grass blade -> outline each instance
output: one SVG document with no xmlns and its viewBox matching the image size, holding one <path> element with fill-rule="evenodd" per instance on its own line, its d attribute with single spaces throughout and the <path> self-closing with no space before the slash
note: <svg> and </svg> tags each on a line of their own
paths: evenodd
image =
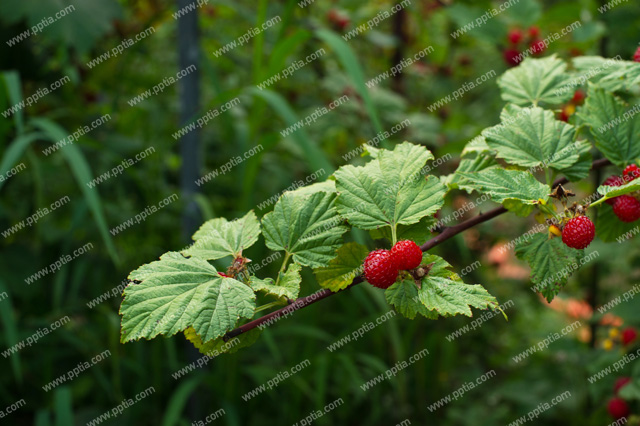
<svg viewBox="0 0 640 426">
<path fill-rule="evenodd" d="M 313 170 L 324 169 L 327 175 L 334 171 L 334 167 L 330 162 L 326 155 L 311 139 L 303 128 L 300 128 L 291 134 L 303 151 L 307 161 Z M 251 88 L 247 91 L 265 100 L 269 103 L 285 122 L 289 127 L 299 120 L 297 115 L 285 99 L 278 93 L 268 90 L 260 90 L 256 88 Z"/>
<path fill-rule="evenodd" d="M 71 144 L 64 147 L 60 151 L 67 161 L 90 209 L 93 215 L 101 235 L 105 243 L 110 256 L 115 263 L 119 264 L 119 259 L 105 219 L 101 201 L 95 188 L 91 189 L 87 187 L 86 182 L 92 181 L 92 174 L 88 164 L 81 151 L 76 145 Z M 48 138 L 54 143 L 60 141 L 68 136 L 67 132 L 57 124 L 45 118 L 35 118 L 30 122 L 43 131 Z"/>
<path fill-rule="evenodd" d="M 365 84 L 365 79 L 363 71 L 357 59 L 356 55 L 353 51 L 343 39 L 332 31 L 325 29 L 320 29 L 316 31 L 316 36 L 328 44 L 336 53 L 345 70 L 350 77 L 355 86 L 356 90 L 363 100 L 368 114 L 372 122 L 377 133 L 381 133 L 383 130 L 372 100 Z"/>
</svg>

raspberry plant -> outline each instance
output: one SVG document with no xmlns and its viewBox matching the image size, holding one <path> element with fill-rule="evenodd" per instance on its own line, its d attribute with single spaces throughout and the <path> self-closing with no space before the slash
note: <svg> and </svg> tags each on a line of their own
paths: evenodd
<svg viewBox="0 0 640 426">
<path fill-rule="evenodd" d="M 607 179 L 594 196 L 580 202 L 567 187 L 588 177 L 591 169 L 611 165 L 632 175 L 640 158 L 640 119 L 631 112 L 640 79 L 640 64 L 625 60 L 608 64 L 606 73 L 592 73 L 592 69 L 602 69 L 606 59 L 594 56 L 573 58 L 570 64 L 555 56 L 526 60 L 497 79 L 503 100 L 507 102 L 500 115 L 500 124 L 486 129 L 465 146 L 457 171 L 444 177 L 428 174 L 433 155 L 427 148 L 404 141 L 390 150 L 365 146 L 365 165 L 343 165 L 326 181 L 284 193 L 271 211 L 259 220 L 253 211 L 233 221 L 218 217 L 205 223 L 193 236 L 193 245 L 179 252 L 170 252 L 130 273 L 120 312 L 122 316 L 121 342 L 182 333 L 204 353 L 232 352 L 255 341 L 261 331 L 260 326 L 365 280 L 361 274 L 369 249 L 357 242 L 344 242 L 351 228 L 368 231 L 380 249 L 390 249 L 400 240 L 423 242 L 420 268 L 403 272 L 397 265 L 376 263 L 374 272 L 383 272 L 385 282 L 371 282 L 384 289 L 386 299 L 399 313 L 413 320 L 418 314 L 430 319 L 472 314 L 472 309 L 498 308 L 498 301 L 482 285 L 464 283 L 445 259 L 426 251 L 464 230 L 508 212 L 524 218 L 532 215 L 550 228 L 517 245 L 515 254 L 530 265 L 532 284 L 549 302 L 557 295 L 585 253 L 562 242 L 567 238 L 573 246 L 586 247 L 593 238 L 590 216 L 596 216 L 595 231 L 598 238 L 611 243 L 639 224 L 628 198 L 639 199 L 640 179 Z M 452 227 L 440 228 L 434 216 L 443 206 L 448 193 L 460 190 L 485 194 L 502 206 Z M 262 238 L 269 249 L 285 253 L 280 270 L 276 277 L 257 276 L 251 273 L 243 252 Z M 322 291 L 299 299 L 302 268 L 312 269 Z M 578 102 L 585 102 L 565 121 L 557 118 L 566 103 L 576 100 L 576 88 L 581 90 Z M 615 198 L 624 199 L 624 222 L 614 215 Z M 218 271 L 210 261 L 229 258 L 227 271 Z M 390 251 L 376 253 L 375 260 L 394 261 Z M 426 242 L 431 228 L 439 232 Z M 576 85 L 586 81 L 586 88 Z"/>
</svg>

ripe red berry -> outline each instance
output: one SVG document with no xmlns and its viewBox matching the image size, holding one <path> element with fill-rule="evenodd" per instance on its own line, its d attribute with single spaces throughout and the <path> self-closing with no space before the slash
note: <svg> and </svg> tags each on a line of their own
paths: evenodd
<svg viewBox="0 0 640 426">
<path fill-rule="evenodd" d="M 231 278 L 233 278 L 228 275 L 222 272 L 218 272 L 218 274 L 222 277 Z"/>
<path fill-rule="evenodd" d="M 640 219 L 640 201 L 633 197 L 629 195 L 621 195 L 623 196 L 616 197 L 613 205 L 613 209 L 614 213 L 621 221 L 629 223 L 633 222 Z"/>
<path fill-rule="evenodd" d="M 640 176 L 640 168 L 635 164 L 631 164 L 625 168 L 623 172 L 623 177 L 625 182 L 629 182 L 636 179 Z"/>
<path fill-rule="evenodd" d="M 578 249 L 584 249 L 591 243 L 595 235 L 595 227 L 592 221 L 587 216 L 578 216 L 571 219 L 565 226 L 562 232 L 562 240 L 567 246 Z"/>
<path fill-rule="evenodd" d="M 631 327 L 628 327 L 622 331 L 622 342 L 625 346 L 633 342 L 637 337 L 637 333 L 635 329 Z"/>
<path fill-rule="evenodd" d="M 350 19 L 344 13 L 340 12 L 335 9 L 331 9 L 327 15 L 328 20 L 338 29 L 342 32 L 350 23 Z"/>
<path fill-rule="evenodd" d="M 372 285 L 379 288 L 385 289 L 392 285 L 396 280 L 399 269 L 396 264 L 394 258 L 389 250 L 377 250 L 370 252 L 364 262 L 364 274 L 367 281 Z"/>
<path fill-rule="evenodd" d="M 631 382 L 631 378 L 629 377 L 621 377 L 616 380 L 616 381 L 614 385 L 614 392 L 617 396 L 619 390 L 630 382 Z"/>
<path fill-rule="evenodd" d="M 539 28 L 536 26 L 531 26 L 528 31 L 529 36 L 532 38 L 536 38 L 539 36 L 540 32 Z"/>
<path fill-rule="evenodd" d="M 640 62 L 640 46 L 636 51 L 633 57 L 633 60 L 636 62 Z"/>
<path fill-rule="evenodd" d="M 559 114 L 558 117 L 558 119 L 562 121 L 567 122 L 569 121 L 570 115 L 566 109 L 567 108 L 563 108 Z"/>
<path fill-rule="evenodd" d="M 623 185 L 624 183 L 623 179 L 621 177 L 614 175 L 612 175 L 605 180 L 602 185 L 605 186 L 610 186 L 617 187 Z M 607 203 L 613 206 L 617 197 L 604 201 Z"/>
<path fill-rule="evenodd" d="M 609 413 L 612 417 L 616 419 L 620 419 L 629 416 L 629 408 L 627 404 L 623 399 L 617 397 L 611 399 L 608 404 L 607 408 Z"/>
<path fill-rule="evenodd" d="M 521 31 L 518 29 L 512 29 L 508 34 L 508 38 L 511 43 L 513 44 L 517 44 L 523 39 L 523 35 Z"/>
<path fill-rule="evenodd" d="M 572 102 L 576 104 L 580 104 L 585 98 L 585 95 L 583 91 L 581 90 L 576 90 L 572 99 Z"/>
<path fill-rule="evenodd" d="M 503 56 L 506 63 L 511 66 L 517 66 L 522 60 L 522 58 L 520 52 L 516 49 L 508 49 L 503 52 Z"/>
<path fill-rule="evenodd" d="M 541 54 L 545 49 L 546 51 L 546 45 L 543 40 L 535 39 L 531 42 L 530 47 L 535 55 Z"/>
<path fill-rule="evenodd" d="M 403 240 L 396 243 L 391 250 L 392 255 L 395 257 L 395 262 L 399 269 L 404 270 L 410 270 L 419 266 L 422 260 L 422 252 L 419 246 L 415 242 L 408 240 Z"/>
</svg>

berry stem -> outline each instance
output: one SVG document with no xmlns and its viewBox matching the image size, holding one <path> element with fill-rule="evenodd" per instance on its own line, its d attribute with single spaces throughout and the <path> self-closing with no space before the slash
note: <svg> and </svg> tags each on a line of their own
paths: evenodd
<svg viewBox="0 0 640 426">
<path fill-rule="evenodd" d="M 354 278 L 351 284 L 344 289 L 337 292 L 333 292 L 328 289 L 322 289 L 308 296 L 296 299 L 293 303 L 278 310 L 269 313 L 261 317 L 251 321 L 226 333 L 223 338 L 225 341 L 265 324 L 287 316 L 296 311 L 317 302 L 335 294 L 341 293 L 350 288 L 364 281 L 361 275 Z M 419 248 L 424 252 L 436 246 L 458 234 L 468 229 L 492 219 L 506 212 L 506 208 L 501 206 L 451 227 L 447 227 L 437 236 L 428 241 Z M 591 170 L 596 170 L 610 165 L 610 161 L 605 158 L 593 162 Z M 554 182 L 554 186 L 568 182 L 568 179 L 563 177 Z M 283 271 L 290 256 L 288 253 L 280 271 Z M 394 230 L 391 234 L 395 234 Z"/>
</svg>

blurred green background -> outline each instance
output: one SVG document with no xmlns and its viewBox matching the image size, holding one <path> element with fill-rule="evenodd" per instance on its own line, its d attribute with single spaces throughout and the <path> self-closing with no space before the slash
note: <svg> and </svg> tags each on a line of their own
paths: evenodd
<svg viewBox="0 0 640 426">
<path fill-rule="evenodd" d="M 188 244 L 193 228 L 211 217 L 236 218 L 253 208 L 260 217 L 273 207 L 260 204 L 299 181 L 325 180 L 339 165 L 362 160 L 345 157 L 353 149 L 408 118 L 410 123 L 381 144 L 387 147 L 404 140 L 426 145 L 438 158 L 451 155 L 434 173 L 454 172 L 463 146 L 484 128 L 496 123 L 503 104 L 494 78 L 436 109 L 432 104 L 493 69 L 498 76 L 510 67 L 504 59 L 509 30 L 538 26 L 542 39 L 580 19 L 581 27 L 550 44 L 544 54 L 620 56 L 630 60 L 639 43 L 640 9 L 635 1 L 622 2 L 604 13 L 597 11 L 605 2 L 520 0 L 483 25 L 455 38 L 450 34 L 499 5 L 495 2 L 412 0 L 390 15 L 397 1 L 316 1 L 303 8 L 295 1 L 202 1 L 182 17 L 175 15 L 184 5 L 166 0 L 3 0 L 0 4 L 0 112 L 6 110 L 68 75 L 70 81 L 27 106 L 0 118 L 1 173 L 23 164 L 22 171 L 0 183 L 0 230 L 7 231 L 30 216 L 35 224 L 1 234 L 0 243 L 0 348 L 2 352 L 67 315 L 71 321 L 39 339 L 36 344 L 0 358 L 0 411 L 23 398 L 26 404 L 0 420 L 0 424 L 83 425 L 152 386 L 156 392 L 101 425 L 191 425 L 222 408 L 225 413 L 211 424 L 233 425 L 292 425 L 340 397 L 345 402 L 313 424 L 365 425 L 428 424 L 457 425 L 505 425 L 569 389 L 571 397 L 536 418 L 531 424 L 604 425 L 613 421 L 605 411 L 615 378 L 639 370 L 633 364 L 590 385 L 586 377 L 619 359 L 634 346 L 621 346 L 617 332 L 638 325 L 639 300 L 634 299 L 602 314 L 596 309 L 640 282 L 638 238 L 622 244 L 593 243 L 600 256 L 577 273 L 552 307 L 529 290 L 528 269 L 500 246 L 527 231 L 535 221 L 505 216 L 462 234 L 436 249 L 459 271 L 480 260 L 464 280 L 483 284 L 502 303 L 513 301 L 507 320 L 500 316 L 450 342 L 446 337 L 474 319 L 465 317 L 434 321 L 395 317 L 334 352 L 326 347 L 389 311 L 382 292 L 364 284 L 302 310 L 266 329 L 256 344 L 233 355 L 222 355 L 177 380 L 171 375 L 200 357 L 183 336 L 119 344 L 118 288 L 132 269 Z M 523 361 L 511 358 L 577 320 L 584 326 Z M 365 392 L 359 386 L 426 347 L 429 355 Z M 178 130 L 236 97 L 241 101 L 189 135 L 191 142 L 175 137 Z M 432 411 L 430 405 L 493 369 L 497 375 L 448 405 Z M 273 388 L 245 401 L 242 396 L 306 359 L 312 364 Z M 42 387 L 107 349 L 111 356 L 48 392 Z M 280 132 L 344 95 L 350 100 L 286 137 Z M 434 50 L 396 75 L 371 86 L 365 83 L 431 45 Z M 264 89 L 256 86 L 320 49 L 326 53 Z M 260 151 L 198 186 L 180 176 L 206 176 L 259 145 Z M 276 16 L 278 22 L 224 54 L 213 53 Z M 469 197 L 454 190 L 441 218 L 463 205 Z M 171 84 L 181 68 L 180 51 L 198 70 Z M 342 36 L 386 12 L 390 17 L 350 38 Z M 60 268 L 28 284 L 25 280 L 58 260 Z M 318 289 L 311 271 L 305 271 L 302 295 Z M 257 263 L 271 254 L 257 245 L 246 255 Z M 76 131 L 77 141 L 53 151 L 47 149 Z M 66 195 L 69 201 L 47 215 L 38 213 Z M 587 194 L 606 175 L 572 189 Z M 86 184 L 112 170 L 122 172 L 91 187 Z M 66 257 L 89 242 L 93 248 L 69 262 Z M 52 23 L 47 19 L 70 5 L 76 9 Z M 493 207 L 489 201 L 464 214 L 467 218 Z M 279 262 L 265 264 L 264 275 L 276 274 Z M 149 217 L 114 230 L 146 210 Z M 34 27 L 40 31 L 17 41 L 15 37 Z M 155 30 L 134 43 L 126 43 L 151 27 Z M 189 39 L 193 20 L 199 28 L 195 42 Z M 159 203 L 175 193 L 179 198 L 158 209 Z M 91 124 L 106 114 L 111 118 L 91 130 Z M 134 101 L 136 97 L 153 88 L 159 93 Z M 120 54 L 95 59 L 126 45 Z"/>
</svg>

